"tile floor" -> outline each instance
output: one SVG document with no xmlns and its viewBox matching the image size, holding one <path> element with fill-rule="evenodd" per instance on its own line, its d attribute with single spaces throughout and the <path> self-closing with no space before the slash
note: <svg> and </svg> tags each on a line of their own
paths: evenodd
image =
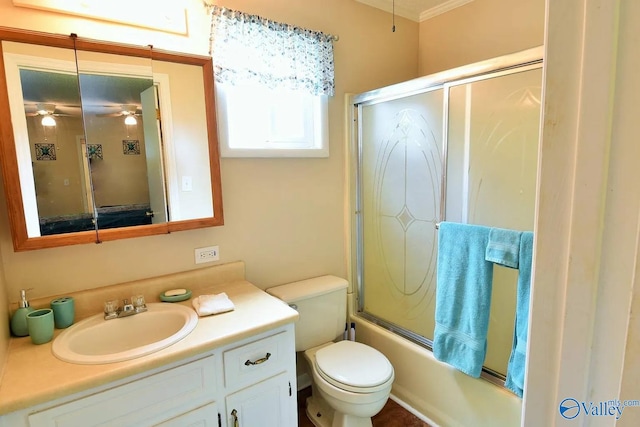
<svg viewBox="0 0 640 427">
<path fill-rule="evenodd" d="M 428 424 L 416 417 L 393 400 L 389 399 L 380 413 L 372 418 L 373 427 L 430 427 Z M 309 387 L 298 391 L 298 427 L 314 427 L 313 423 L 307 418 L 305 411 L 305 403 L 306 399 L 311 393 L 311 388 Z"/>
</svg>

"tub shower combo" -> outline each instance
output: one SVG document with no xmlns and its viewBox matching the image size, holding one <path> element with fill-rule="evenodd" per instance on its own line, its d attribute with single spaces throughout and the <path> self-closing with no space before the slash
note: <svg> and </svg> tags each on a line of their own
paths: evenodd
<svg viewBox="0 0 640 427">
<path fill-rule="evenodd" d="M 526 51 L 420 78 L 351 97 L 349 105 L 353 125 L 351 132 L 353 231 L 354 260 L 352 276 L 356 285 L 357 314 L 415 343 L 431 350 L 434 336 L 439 224 L 443 221 L 533 232 L 535 210 L 542 73 L 542 49 L 534 48 Z M 503 386 L 514 336 L 517 270 L 494 266 L 486 355 L 481 377 Z"/>
</svg>

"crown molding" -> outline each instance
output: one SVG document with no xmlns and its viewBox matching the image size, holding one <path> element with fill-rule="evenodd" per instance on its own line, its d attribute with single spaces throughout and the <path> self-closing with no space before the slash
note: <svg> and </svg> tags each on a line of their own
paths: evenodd
<svg viewBox="0 0 640 427">
<path fill-rule="evenodd" d="M 469 3 L 474 0 L 448 0 L 436 6 L 421 12 L 419 16 L 419 22 L 422 22 L 444 13 Z"/>
</svg>

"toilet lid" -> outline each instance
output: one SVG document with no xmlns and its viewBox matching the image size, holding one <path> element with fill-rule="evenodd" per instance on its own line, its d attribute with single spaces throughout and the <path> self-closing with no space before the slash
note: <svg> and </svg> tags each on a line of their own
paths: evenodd
<svg viewBox="0 0 640 427">
<path fill-rule="evenodd" d="M 317 351 L 315 357 L 315 364 L 321 377 L 331 384 L 342 389 L 350 391 L 361 392 L 365 389 L 370 393 L 386 385 L 393 375 L 393 367 L 386 357 L 375 349 L 361 343 L 345 340 L 322 348 Z"/>
</svg>

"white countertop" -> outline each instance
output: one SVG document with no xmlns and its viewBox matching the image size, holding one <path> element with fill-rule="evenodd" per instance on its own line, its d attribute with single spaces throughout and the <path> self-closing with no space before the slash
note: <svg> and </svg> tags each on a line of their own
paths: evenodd
<svg viewBox="0 0 640 427">
<path fill-rule="evenodd" d="M 52 342 L 40 345 L 33 345 L 29 337 L 10 339 L 4 374 L 0 383 L 0 415 L 8 413 L 79 392 L 188 358 L 295 321 L 299 314 L 287 305 L 244 280 L 221 284 L 193 292 L 193 297 L 203 294 L 215 294 L 225 291 L 236 307 L 230 312 L 200 318 L 195 329 L 184 339 L 162 350 L 146 356 L 117 363 L 94 365 L 83 365 L 64 362 L 56 358 L 52 352 Z M 179 303 L 191 307 L 191 300 Z M 56 329 L 56 336 L 62 331 Z"/>
</svg>

